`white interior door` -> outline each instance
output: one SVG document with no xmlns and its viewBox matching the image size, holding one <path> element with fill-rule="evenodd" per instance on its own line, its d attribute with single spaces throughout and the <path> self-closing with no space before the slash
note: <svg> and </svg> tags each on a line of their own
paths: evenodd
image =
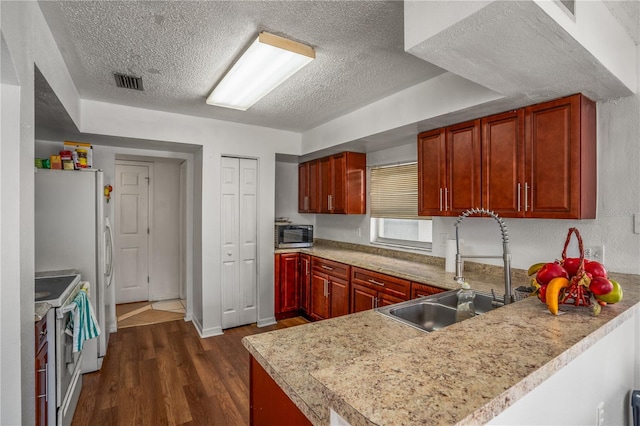
<svg viewBox="0 0 640 426">
<path fill-rule="evenodd" d="M 148 257 L 149 223 L 149 167 L 140 165 L 128 165 L 116 164 L 116 186 L 115 190 L 116 206 L 115 234 L 116 258 L 116 303 L 125 303 L 149 300 L 149 261 Z"/>
<path fill-rule="evenodd" d="M 253 323 L 257 320 L 256 300 L 257 286 L 256 245 L 257 235 L 257 160 L 222 157 L 221 181 L 222 251 L 222 302 L 223 312 L 222 329 Z"/>
</svg>

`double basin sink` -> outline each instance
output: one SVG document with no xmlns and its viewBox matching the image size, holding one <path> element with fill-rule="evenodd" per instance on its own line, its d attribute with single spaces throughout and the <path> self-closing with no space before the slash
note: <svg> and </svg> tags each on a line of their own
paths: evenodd
<svg viewBox="0 0 640 426">
<path fill-rule="evenodd" d="M 443 328 L 456 322 L 457 294 L 457 290 L 451 290 L 445 292 L 375 309 L 379 313 L 406 324 L 424 331 L 429 332 Z M 476 316 L 494 309 L 498 306 L 495 302 L 494 298 L 491 294 L 476 292 L 474 303 Z"/>
</svg>

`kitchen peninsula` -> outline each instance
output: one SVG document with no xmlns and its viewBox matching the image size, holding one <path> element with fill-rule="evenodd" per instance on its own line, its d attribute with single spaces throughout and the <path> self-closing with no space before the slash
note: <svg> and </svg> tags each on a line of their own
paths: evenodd
<svg viewBox="0 0 640 426">
<path fill-rule="evenodd" d="M 611 277 L 622 283 L 625 294 L 623 302 L 605 307 L 598 317 L 591 316 L 589 309 L 563 305 L 564 315 L 554 316 L 535 298 L 526 299 L 431 333 L 424 333 L 372 311 L 367 311 L 264 334 L 247 337 L 243 341 L 252 356 L 310 421 L 317 425 L 330 424 L 330 408 L 353 425 L 368 424 L 478 424 L 488 422 L 625 323 L 637 315 L 640 298 L 640 276 L 611 273 Z M 342 261 L 389 274 L 393 265 L 401 265 L 398 269 L 407 278 L 428 277 L 424 282 L 445 288 L 454 288 L 452 274 L 444 272 L 442 266 L 388 258 L 373 254 L 348 254 L 346 249 L 319 247 L 307 251 L 314 256 L 338 257 Z M 485 291 L 492 286 L 498 293 L 502 288 L 502 277 L 491 271 L 465 271 L 474 289 Z M 526 283 L 514 279 L 514 288 Z M 523 271 L 514 271 L 521 278 Z"/>
</svg>

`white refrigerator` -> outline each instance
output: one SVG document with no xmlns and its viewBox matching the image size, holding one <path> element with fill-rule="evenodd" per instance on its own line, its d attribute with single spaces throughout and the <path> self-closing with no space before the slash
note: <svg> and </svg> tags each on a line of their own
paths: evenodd
<svg viewBox="0 0 640 426">
<path fill-rule="evenodd" d="M 90 297 L 101 331 L 100 337 L 86 341 L 82 353 L 82 373 L 98 371 L 106 354 L 110 331 L 116 331 L 115 310 L 115 287 L 112 283 L 113 269 L 113 241 L 111 229 L 106 212 L 106 201 L 103 194 L 104 188 L 103 172 L 99 170 L 80 170 L 76 171 L 60 170 L 36 169 L 35 178 L 35 272 L 76 269 L 80 271 L 82 280 L 90 282 Z"/>
</svg>

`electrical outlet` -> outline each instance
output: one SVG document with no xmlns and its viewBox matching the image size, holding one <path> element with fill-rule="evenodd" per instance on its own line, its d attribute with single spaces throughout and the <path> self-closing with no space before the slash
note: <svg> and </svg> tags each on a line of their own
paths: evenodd
<svg viewBox="0 0 640 426">
<path fill-rule="evenodd" d="M 603 264 L 605 263 L 604 256 L 604 246 L 592 246 L 588 247 L 585 247 L 584 251 L 585 253 L 585 258 L 589 260 L 594 260 L 599 262 Z"/>
<path fill-rule="evenodd" d="M 441 240 L 441 246 L 445 247 L 448 239 L 448 233 L 442 233 L 440 234 Z"/>
<path fill-rule="evenodd" d="M 597 409 L 596 414 L 597 415 L 596 420 L 596 426 L 603 426 L 604 424 L 605 415 L 604 402 L 601 401 L 597 406 L 596 409 Z"/>
</svg>

